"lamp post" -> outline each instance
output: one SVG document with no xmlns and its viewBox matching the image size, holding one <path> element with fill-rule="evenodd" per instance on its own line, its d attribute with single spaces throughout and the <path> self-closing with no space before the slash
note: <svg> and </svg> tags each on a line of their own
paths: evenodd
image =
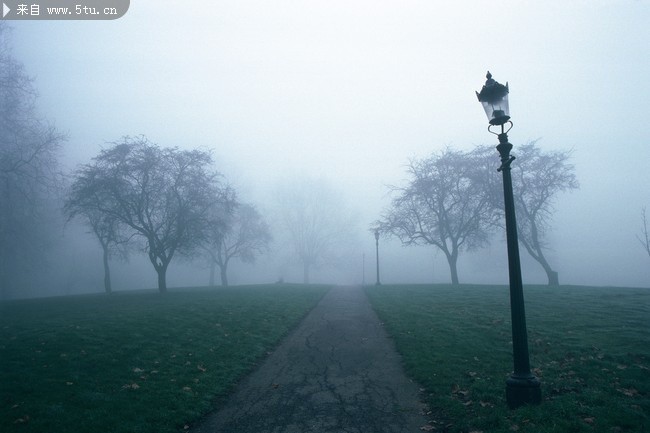
<svg viewBox="0 0 650 433">
<path fill-rule="evenodd" d="M 374 233 L 376 241 L 376 272 L 377 274 L 376 278 L 376 284 L 374 284 L 378 286 L 382 283 L 380 283 L 379 272 L 379 263 L 378 248 L 378 244 L 380 235 L 378 229 L 375 229 Z"/>
<path fill-rule="evenodd" d="M 503 173 L 503 181 L 506 227 L 510 288 L 514 371 L 506 382 L 506 397 L 508 406 L 513 409 L 526 404 L 539 404 L 541 400 L 541 384 L 537 377 L 531 373 L 529 359 L 524 300 L 517 232 L 515 209 L 510 166 L 516 157 L 509 155 L 513 146 L 508 141 L 507 133 L 512 128 L 509 113 L 508 95 L 509 91 L 508 84 L 504 86 L 492 79 L 492 75 L 488 71 L 487 80 L 480 93 L 476 91 L 478 99 L 483 105 L 490 124 L 488 131 L 498 136 L 499 144 L 496 148 L 500 155 L 501 165 L 498 170 Z M 492 126 L 501 126 L 500 134 L 491 130 Z M 509 129 L 505 129 L 505 124 L 509 124 Z"/>
</svg>

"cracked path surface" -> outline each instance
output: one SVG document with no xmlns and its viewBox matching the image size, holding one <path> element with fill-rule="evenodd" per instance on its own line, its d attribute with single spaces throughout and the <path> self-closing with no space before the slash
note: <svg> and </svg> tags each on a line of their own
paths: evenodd
<svg viewBox="0 0 650 433">
<path fill-rule="evenodd" d="M 348 433 L 391 432 L 417 432 L 428 422 L 421 413 L 424 407 L 419 400 L 419 387 L 405 376 L 393 342 L 387 336 L 361 287 L 333 287 L 301 323 L 263 363 L 260 367 L 242 382 L 220 410 L 208 416 L 190 431 L 194 433 L 230 433 L 243 432 L 268 433 L 344 432 Z"/>
</svg>

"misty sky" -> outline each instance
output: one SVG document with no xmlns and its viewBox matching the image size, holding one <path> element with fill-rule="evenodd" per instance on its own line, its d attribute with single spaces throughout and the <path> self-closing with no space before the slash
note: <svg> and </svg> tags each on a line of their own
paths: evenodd
<svg viewBox="0 0 650 433">
<path fill-rule="evenodd" d="M 115 21 L 12 21 L 15 56 L 22 61 L 40 93 L 39 111 L 70 137 L 64 148 L 64 164 L 69 168 L 89 161 L 105 142 L 141 133 L 163 146 L 212 148 L 218 165 L 246 199 L 265 205 L 280 177 L 307 174 L 323 177 L 347 191 L 349 202 L 357 206 L 368 265 L 374 256 L 374 239 L 364 231 L 388 203 L 386 184 L 401 184 L 408 158 L 426 156 L 447 146 L 468 150 L 477 145 L 496 144 L 496 138 L 487 132 L 487 119 L 473 92 L 483 86 L 488 68 L 498 81 L 510 84 L 510 106 L 514 127 L 509 135 L 516 155 L 517 145 L 540 137 L 541 148 L 571 150 L 581 188 L 558 199 L 549 261 L 559 271 L 561 284 L 650 285 L 650 261 L 635 237 L 641 230 L 641 207 L 650 205 L 650 130 L 648 123 L 650 92 L 650 2 L 644 0 L 458 1 L 155 1 L 133 0 L 126 16 Z M 450 280 L 443 255 L 424 248 L 404 249 L 393 243 L 386 244 L 384 280 Z M 507 282 L 505 247 L 499 236 L 489 250 L 461 258 L 459 265 L 461 282 Z M 524 258 L 524 282 L 546 283 L 541 268 Z M 500 163 L 495 150 L 495 169 Z"/>
</svg>

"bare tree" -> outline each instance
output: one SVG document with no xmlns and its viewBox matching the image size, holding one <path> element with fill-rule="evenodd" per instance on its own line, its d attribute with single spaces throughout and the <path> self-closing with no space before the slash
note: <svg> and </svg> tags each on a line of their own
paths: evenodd
<svg viewBox="0 0 650 433">
<path fill-rule="evenodd" d="M 85 183 L 89 179 L 79 172 L 65 201 L 64 211 L 68 216 L 68 220 L 78 217 L 83 218 L 99 242 L 103 253 L 104 281 L 104 288 L 106 293 L 111 294 L 112 290 L 110 270 L 110 259 L 117 256 L 122 259 L 126 259 L 128 255 L 128 246 L 130 238 L 124 233 L 124 227 L 120 226 L 120 221 L 112 215 L 101 211 L 101 196 L 95 193 L 91 195 Z"/>
<path fill-rule="evenodd" d="M 449 265 L 452 284 L 459 284 L 457 265 L 458 254 L 463 250 L 470 250 L 487 244 L 489 229 L 494 224 L 495 213 L 490 205 L 488 185 L 490 181 L 484 156 L 479 152 L 465 152 L 448 149 L 427 158 L 411 160 L 406 169 L 410 179 L 406 187 L 391 187 L 392 193 L 396 194 L 389 208 L 376 224 L 380 232 L 386 235 L 394 235 L 405 245 L 432 245 L 438 248 L 444 253 Z"/>
<path fill-rule="evenodd" d="M 647 208 L 643 207 L 641 213 L 643 226 L 641 236 L 637 235 L 637 238 L 642 246 L 644 250 L 650 257 L 650 233 L 648 229 L 648 225 L 646 213 L 646 209 Z"/>
<path fill-rule="evenodd" d="M 309 283 L 311 269 L 326 265 L 333 265 L 344 258 L 346 248 L 350 245 L 355 219 L 343 202 L 341 194 L 325 181 L 312 178 L 303 178 L 281 184 L 277 191 L 279 222 L 288 238 L 292 255 L 303 267 L 303 280 L 305 284 Z"/>
<path fill-rule="evenodd" d="M 189 255 L 195 252 L 205 237 L 210 224 L 214 222 L 212 218 L 214 207 L 230 207 L 231 189 L 223 183 L 220 175 L 211 168 L 212 160 L 208 153 L 197 150 L 186 151 L 175 148 L 162 149 L 142 136 L 137 138 L 126 137 L 100 153 L 92 163 L 81 168 L 74 182 L 79 185 L 78 196 L 83 197 L 97 196 L 90 203 L 93 208 L 132 231 L 132 234 L 143 240 L 143 247 L 158 275 L 158 288 L 161 293 L 167 292 L 166 275 L 169 264 L 176 253 Z"/>
<path fill-rule="evenodd" d="M 512 164 L 512 178 L 518 229 L 518 238 L 532 258 L 540 264 L 546 273 L 549 285 L 559 285 L 558 273 L 552 268 L 544 253 L 549 247 L 546 241 L 547 234 L 551 227 L 551 220 L 555 210 L 554 203 L 558 193 L 579 188 L 574 166 L 569 163 L 570 151 L 543 151 L 537 146 L 538 142 L 534 141 L 517 147 L 517 157 L 516 162 Z M 503 197 L 497 194 L 492 196 L 500 198 L 492 203 L 503 210 Z"/>
<path fill-rule="evenodd" d="M 22 65 L 13 57 L 9 39 L 9 29 L 5 22 L 0 21 L 0 296 L 8 297 L 10 286 L 16 286 L 18 280 L 27 275 L 38 274 L 45 262 L 46 252 L 53 239 L 51 222 L 56 219 L 54 194 L 60 186 L 61 177 L 58 171 L 58 152 L 64 136 L 37 115 L 35 105 L 37 95 L 31 79 L 26 74 Z"/>
<path fill-rule="evenodd" d="M 240 204 L 235 207 L 232 215 L 227 216 L 225 225 L 214 224 L 210 229 L 204 249 L 208 255 L 210 264 L 210 286 L 214 285 L 215 267 L 219 267 L 222 286 L 228 286 L 227 270 L 230 260 L 237 258 L 246 263 L 254 263 L 256 256 L 267 251 L 271 240 L 269 227 L 255 207 L 249 204 Z"/>
</svg>

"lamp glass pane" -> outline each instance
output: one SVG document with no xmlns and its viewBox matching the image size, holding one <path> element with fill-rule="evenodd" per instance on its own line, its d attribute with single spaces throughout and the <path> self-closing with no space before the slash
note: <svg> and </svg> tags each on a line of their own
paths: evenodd
<svg viewBox="0 0 650 433">
<path fill-rule="evenodd" d="M 499 98 L 492 99 L 491 101 L 481 101 L 489 121 L 492 124 L 501 124 L 508 120 L 510 115 L 509 112 L 508 94 L 506 93 L 503 97 Z"/>
</svg>

